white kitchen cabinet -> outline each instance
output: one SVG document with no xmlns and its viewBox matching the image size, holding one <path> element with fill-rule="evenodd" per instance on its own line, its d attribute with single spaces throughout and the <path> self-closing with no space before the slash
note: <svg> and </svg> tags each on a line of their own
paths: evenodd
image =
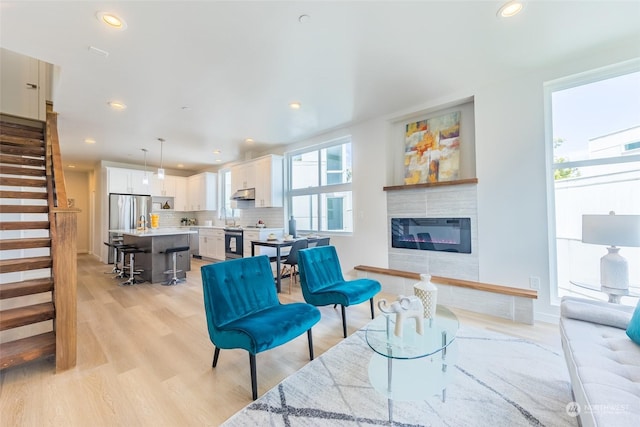
<svg viewBox="0 0 640 427">
<path fill-rule="evenodd" d="M 252 161 L 237 164 L 231 168 L 231 177 L 232 191 L 234 192 L 242 189 L 255 188 L 256 186 L 256 178 L 255 163 Z"/>
<path fill-rule="evenodd" d="M 266 229 L 244 229 L 243 236 L 243 257 L 251 257 L 251 240 L 266 240 L 272 232 L 277 238 L 282 239 L 284 234 L 284 229 L 264 228 Z M 270 257 L 276 256 L 276 249 L 262 246 L 255 246 L 255 256 L 262 255 L 266 255 Z"/>
<path fill-rule="evenodd" d="M 283 156 L 270 155 L 258 159 L 254 162 L 255 166 L 256 181 L 255 192 L 255 207 L 283 207 Z"/>
<path fill-rule="evenodd" d="M 213 245 L 214 259 L 224 260 L 226 256 L 225 249 L 225 233 L 223 229 L 214 229 L 213 237 L 214 241 Z"/>
<path fill-rule="evenodd" d="M 150 194 L 150 189 L 148 184 L 143 184 L 144 175 L 144 171 L 138 170 L 118 168 L 107 168 L 108 179 L 108 192 L 111 193 L 137 194 L 148 195 Z"/>
<path fill-rule="evenodd" d="M 181 212 L 189 211 L 188 194 L 188 190 L 187 177 L 174 176 L 175 185 L 174 208 L 177 211 L 183 211 Z"/>
<path fill-rule="evenodd" d="M 220 229 L 199 228 L 199 251 L 201 256 L 207 258 L 221 260 L 225 260 L 224 234 L 224 230 Z"/>
<path fill-rule="evenodd" d="M 187 183 L 188 189 L 188 205 L 190 211 L 216 210 L 216 204 L 217 195 L 216 180 L 217 174 L 209 172 L 205 172 L 188 177 Z"/>
<path fill-rule="evenodd" d="M 150 182 L 150 190 L 152 196 L 161 197 L 176 197 L 176 179 L 180 177 L 165 175 L 165 179 L 159 179 L 156 173 L 146 172 Z"/>
<path fill-rule="evenodd" d="M 255 188 L 255 207 L 283 207 L 283 156 L 269 155 L 263 157 L 236 165 L 231 168 L 231 180 L 233 192 L 243 189 L 251 188 Z"/>
</svg>

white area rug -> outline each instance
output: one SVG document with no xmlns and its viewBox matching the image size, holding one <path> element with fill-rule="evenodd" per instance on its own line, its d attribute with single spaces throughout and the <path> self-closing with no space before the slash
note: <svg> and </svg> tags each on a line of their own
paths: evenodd
<svg viewBox="0 0 640 427">
<path fill-rule="evenodd" d="M 568 415 L 565 408 L 572 401 L 568 374 L 562 353 L 522 339 L 462 326 L 456 338 L 458 345 L 457 363 L 449 368 L 454 377 L 447 388 L 445 403 L 439 394 L 422 401 L 407 402 L 393 401 L 393 425 L 414 426 L 577 426 L 577 420 Z M 374 353 L 366 343 L 364 329 L 355 333 L 301 369 L 229 419 L 223 426 L 354 426 L 389 425 L 387 398 L 371 387 L 368 374 L 369 361 Z"/>
</svg>

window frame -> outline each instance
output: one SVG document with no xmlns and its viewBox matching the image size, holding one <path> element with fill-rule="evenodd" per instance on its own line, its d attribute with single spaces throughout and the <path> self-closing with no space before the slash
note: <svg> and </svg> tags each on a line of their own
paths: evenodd
<svg viewBox="0 0 640 427">
<path fill-rule="evenodd" d="M 309 146 L 294 150 L 285 154 L 286 162 L 287 191 L 286 195 L 287 209 L 287 217 L 293 216 L 293 198 L 303 196 L 316 196 L 315 217 L 312 217 L 311 224 L 315 221 L 318 226 L 314 229 L 302 229 L 298 224 L 297 231 L 316 233 L 340 235 L 350 235 L 354 232 L 353 209 L 346 211 L 346 214 L 351 215 L 350 219 L 345 216 L 341 219 L 343 223 L 352 223 L 351 230 L 344 231 L 340 230 L 327 230 L 328 222 L 324 225 L 322 211 L 327 209 L 323 204 L 322 195 L 329 195 L 333 193 L 350 193 L 351 197 L 351 203 L 353 203 L 353 193 L 352 189 L 353 175 L 353 159 L 351 159 L 351 165 L 347 168 L 343 161 L 343 172 L 351 170 L 350 180 L 346 183 L 334 184 L 322 184 L 323 180 L 323 170 L 321 156 L 322 150 L 347 144 L 351 144 L 351 151 L 353 147 L 351 135 L 347 135 L 318 144 Z M 318 161 L 317 174 L 317 179 L 318 185 L 313 187 L 299 188 L 293 188 L 292 159 L 298 155 L 317 152 Z M 329 173 L 328 168 L 324 173 Z M 332 169 L 331 172 L 337 172 Z"/>
<path fill-rule="evenodd" d="M 547 200 L 548 248 L 550 281 L 549 298 L 551 304 L 559 306 L 561 299 L 559 295 L 560 285 L 558 281 L 558 248 L 557 243 L 558 235 L 556 225 L 556 181 L 554 175 L 555 169 L 575 168 L 604 165 L 610 165 L 640 161 L 640 154 L 636 154 L 636 150 L 618 157 L 600 158 L 563 162 L 556 162 L 554 157 L 555 151 L 554 147 L 553 122 L 553 93 L 590 84 L 622 76 L 640 71 L 640 60 L 634 60 L 628 61 L 584 72 L 547 82 L 543 85 L 544 99 L 545 150 L 546 160 L 546 172 L 547 183 L 546 196 Z"/>
</svg>

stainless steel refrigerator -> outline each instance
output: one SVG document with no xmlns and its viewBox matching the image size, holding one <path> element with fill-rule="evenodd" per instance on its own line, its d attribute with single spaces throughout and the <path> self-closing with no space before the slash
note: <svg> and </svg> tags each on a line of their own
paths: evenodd
<svg viewBox="0 0 640 427">
<path fill-rule="evenodd" d="M 143 217 L 149 226 L 149 216 L 152 206 L 152 201 L 151 196 L 142 195 L 122 194 L 111 193 L 109 197 L 109 230 L 129 230 L 136 229 L 139 223 L 141 217 Z M 109 241 L 112 242 L 119 237 L 117 233 L 109 232 Z M 113 263 L 113 251 L 109 251 L 109 263 Z"/>
</svg>

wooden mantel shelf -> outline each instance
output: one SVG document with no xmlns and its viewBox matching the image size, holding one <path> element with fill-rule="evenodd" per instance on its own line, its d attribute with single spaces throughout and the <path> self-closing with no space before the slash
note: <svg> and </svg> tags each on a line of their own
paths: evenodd
<svg viewBox="0 0 640 427">
<path fill-rule="evenodd" d="M 435 187 L 446 186 L 460 185 L 467 184 L 478 184 L 478 178 L 470 178 L 468 179 L 463 179 L 459 180 L 438 182 L 430 183 L 424 183 L 408 185 L 385 186 L 383 189 L 385 191 L 410 190 L 415 189 Z"/>
</svg>

